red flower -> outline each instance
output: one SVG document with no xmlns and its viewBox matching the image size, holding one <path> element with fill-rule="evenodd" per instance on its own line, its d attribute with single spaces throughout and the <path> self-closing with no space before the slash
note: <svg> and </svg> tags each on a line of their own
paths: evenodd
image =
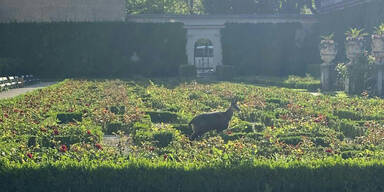
<svg viewBox="0 0 384 192">
<path fill-rule="evenodd" d="M 101 144 L 97 143 L 96 145 L 95 143 L 95 146 L 98 150 L 102 150 L 102 148 Z"/>
<path fill-rule="evenodd" d="M 33 157 L 33 155 L 32 154 L 28 152 L 27 154 L 26 154 L 28 158 L 32 159 Z"/>
<path fill-rule="evenodd" d="M 103 113 L 107 113 L 108 111 L 109 110 L 105 109 L 104 108 Z"/>
<path fill-rule="evenodd" d="M 54 129 L 53 134 L 55 135 L 59 135 L 59 131 L 56 129 Z"/>
<path fill-rule="evenodd" d="M 60 150 L 60 152 L 66 152 L 68 149 L 66 145 L 61 145 Z"/>
<path fill-rule="evenodd" d="M 88 107 L 91 105 L 87 103 L 87 104 L 84 105 Z"/>
<path fill-rule="evenodd" d="M 232 133 L 232 131 L 227 131 L 227 135 L 231 135 Z"/>
<path fill-rule="evenodd" d="M 17 109 L 12 110 L 15 112 L 13 113 L 18 113 L 20 111 Z"/>
<path fill-rule="evenodd" d="M 325 152 L 330 153 L 334 152 L 333 151 L 333 150 L 329 148 L 325 150 Z"/>
<path fill-rule="evenodd" d="M 4 117 L 7 118 L 9 117 L 7 113 L 4 113 Z"/>
<path fill-rule="evenodd" d="M 87 134 L 90 135 L 92 134 L 90 130 L 87 130 Z"/>
<path fill-rule="evenodd" d="M 166 154 L 164 154 L 163 158 L 164 156 L 164 160 L 167 160 L 168 159 L 168 155 Z"/>
</svg>

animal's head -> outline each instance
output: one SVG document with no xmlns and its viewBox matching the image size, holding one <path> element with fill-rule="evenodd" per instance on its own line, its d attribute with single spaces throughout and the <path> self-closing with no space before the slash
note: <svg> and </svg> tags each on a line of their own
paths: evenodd
<svg viewBox="0 0 384 192">
<path fill-rule="evenodd" d="M 240 108 L 237 103 L 237 100 L 232 100 L 231 104 L 231 108 L 237 111 L 240 111 Z"/>
</svg>

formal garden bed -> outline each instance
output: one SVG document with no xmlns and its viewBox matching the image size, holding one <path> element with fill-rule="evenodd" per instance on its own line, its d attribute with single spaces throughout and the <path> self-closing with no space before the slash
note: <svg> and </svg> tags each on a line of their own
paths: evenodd
<svg viewBox="0 0 384 192">
<path fill-rule="evenodd" d="M 55 85 L 14 98 L 0 101 L 1 108 L 0 123 L 0 186 L 7 191 L 75 191 L 83 189 L 122 191 L 130 190 L 141 191 L 235 191 L 239 190 L 276 191 L 382 191 L 384 143 L 384 100 L 367 95 L 350 97 L 343 97 L 327 95 L 316 95 L 287 88 L 255 86 L 251 84 L 222 82 L 199 83 L 195 81 L 184 82 L 174 81 L 153 81 L 144 79 L 135 81 L 107 80 L 65 80 Z M 187 124 L 194 116 L 206 112 L 227 110 L 232 99 L 237 99 L 241 110 L 232 117 L 229 128 L 221 133 L 211 132 L 194 141 L 189 140 L 191 131 Z M 103 136 L 112 134 L 121 140 L 114 145 L 103 143 Z"/>
</svg>

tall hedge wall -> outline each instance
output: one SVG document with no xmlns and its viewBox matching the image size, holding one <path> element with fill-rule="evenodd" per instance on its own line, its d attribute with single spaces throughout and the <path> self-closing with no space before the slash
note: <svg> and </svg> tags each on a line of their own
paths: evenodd
<svg viewBox="0 0 384 192">
<path fill-rule="evenodd" d="M 50 23 L 0 24 L 0 58 L 2 58 L 2 74 L 32 73 L 41 77 L 51 78 L 64 77 L 125 77 L 133 75 L 154 76 L 161 76 L 176 75 L 178 70 L 178 65 L 186 63 L 185 46 L 185 31 L 180 24 L 143 24 L 121 23 Z M 131 61 L 131 57 L 135 51 L 140 59 L 138 62 Z"/>
<path fill-rule="evenodd" d="M 43 78 L 74 77 L 128 77 L 135 75 L 160 77 L 177 75 L 178 66 L 187 62 L 185 51 L 186 33 L 181 24 L 144 24 L 122 23 L 28 23 L 20 24 L 13 23 L 9 24 L 0 24 L 0 74 L 5 75 L 10 75 L 22 73 L 31 73 Z M 315 62 L 317 55 L 313 56 L 313 52 L 317 53 L 317 47 L 311 50 L 311 44 L 305 43 L 304 47 L 298 48 L 295 44 L 295 32 L 297 28 L 302 27 L 298 24 L 228 24 L 226 28 L 222 30 L 224 65 L 235 65 L 239 70 L 240 74 L 255 75 L 274 75 L 305 74 L 305 64 Z M 135 51 L 141 59 L 136 63 L 131 61 L 131 57 Z"/>
<path fill-rule="evenodd" d="M 313 33 L 308 33 L 302 43 L 296 44 L 299 43 L 295 40 L 296 30 L 301 29 L 301 24 L 297 23 L 295 24 L 228 24 L 226 28 L 222 30 L 223 40 L 223 46 L 224 64 L 238 66 L 236 67 L 241 75 L 262 75 L 285 76 L 292 74 L 303 75 L 307 72 L 306 67 L 309 64 L 320 63 L 319 58 L 317 43 L 313 38 Z"/>
</svg>

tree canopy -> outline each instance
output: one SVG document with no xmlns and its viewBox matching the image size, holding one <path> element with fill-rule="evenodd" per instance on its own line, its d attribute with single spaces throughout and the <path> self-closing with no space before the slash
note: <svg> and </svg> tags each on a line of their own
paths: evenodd
<svg viewBox="0 0 384 192">
<path fill-rule="evenodd" d="M 182 14 L 184 15 L 189 14 L 265 14 L 288 13 L 315 13 L 314 5 L 316 0 L 127 0 L 127 14 Z"/>
</svg>

